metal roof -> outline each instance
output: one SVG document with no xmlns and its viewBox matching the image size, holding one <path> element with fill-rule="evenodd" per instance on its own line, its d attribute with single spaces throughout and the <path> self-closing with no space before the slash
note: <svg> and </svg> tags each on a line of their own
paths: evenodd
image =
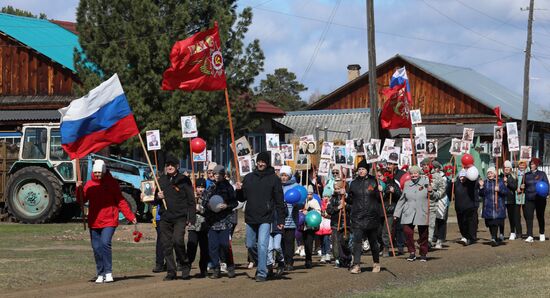
<svg viewBox="0 0 550 298">
<path fill-rule="evenodd" d="M 77 98 L 69 96 L 45 96 L 37 95 L 35 96 L 0 96 L 0 106 L 15 105 L 20 105 L 29 104 L 33 105 L 44 104 L 61 104 L 65 105 Z"/>
<path fill-rule="evenodd" d="M 285 111 L 284 111 L 276 106 L 264 100 L 259 100 L 256 105 L 255 110 L 255 112 L 260 113 L 272 114 L 281 116 L 285 114 Z"/>
<path fill-rule="evenodd" d="M 39 120 L 44 120 L 59 121 L 62 115 L 56 110 L 0 110 L 0 121 L 13 121 L 34 120 L 32 121 Z"/>
<path fill-rule="evenodd" d="M 460 67 L 416 58 L 399 54 L 395 57 L 399 57 L 455 88 L 461 92 L 468 95 L 491 109 L 500 106 L 503 115 L 508 116 L 514 119 L 521 119 L 523 100 L 522 96 L 497 83 L 493 80 L 469 68 Z M 550 123 L 550 110 L 545 111 L 542 107 L 530 101 L 528 119 L 532 121 L 545 122 Z"/>
<path fill-rule="evenodd" d="M 315 136 L 316 129 L 320 129 L 319 134 L 319 138 L 324 138 L 324 128 L 328 128 L 328 140 L 343 139 L 347 139 L 347 131 L 350 130 L 351 139 L 359 138 L 370 139 L 370 131 L 369 127 L 370 115 L 370 109 L 338 109 L 336 110 L 318 110 L 296 111 L 288 112 L 284 117 L 274 119 L 277 121 L 293 129 L 294 134 L 287 134 L 287 140 L 297 137 L 313 134 Z"/>
<path fill-rule="evenodd" d="M 0 31 L 58 63 L 76 73 L 73 61 L 74 49 L 82 50 L 78 41 L 78 36 L 58 25 L 46 20 L 28 17 L 15 16 L 10 14 L 0 13 Z"/>
</svg>

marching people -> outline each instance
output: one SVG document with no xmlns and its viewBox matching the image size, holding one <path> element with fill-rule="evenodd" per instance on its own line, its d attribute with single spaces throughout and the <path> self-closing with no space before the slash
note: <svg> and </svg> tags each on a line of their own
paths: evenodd
<svg viewBox="0 0 550 298">
<path fill-rule="evenodd" d="M 525 183 L 521 185 L 525 193 L 525 202 L 524 215 L 527 227 L 527 239 L 524 241 L 530 242 L 534 242 L 533 233 L 533 227 L 534 213 L 536 212 L 537 219 L 539 226 L 539 241 L 545 241 L 545 221 L 544 216 L 546 205 L 546 199 L 548 198 L 539 195 L 536 190 L 536 184 L 541 181 L 545 182 L 548 186 L 548 179 L 546 173 L 537 169 L 541 163 L 540 159 L 536 158 L 532 158 L 529 164 L 530 171 L 525 174 Z"/>
<path fill-rule="evenodd" d="M 523 215 L 521 214 L 525 212 L 525 192 L 523 191 L 525 187 L 525 175 L 527 172 L 527 161 L 519 161 L 517 168 L 517 183 L 518 185 L 516 193 L 516 208 L 517 212 L 515 215 L 517 224 L 516 225 L 516 233 L 515 238 L 523 238 L 522 229 L 522 225 L 521 218 Z"/>
<path fill-rule="evenodd" d="M 484 217 L 486 226 L 489 228 L 491 236 L 491 246 L 495 247 L 501 244 L 503 240 L 498 234 L 499 228 L 504 225 L 504 221 L 506 217 L 506 212 L 505 199 L 509 191 L 505 183 L 504 179 L 499 179 L 497 184 L 496 177 L 496 171 L 494 167 L 489 167 L 487 170 L 487 179 L 479 181 L 479 194 L 483 199 L 482 219 Z"/>
<path fill-rule="evenodd" d="M 285 213 L 285 209 L 281 182 L 270 163 L 271 159 L 269 150 L 259 153 L 256 159 L 256 168 L 253 172 L 246 175 L 241 183 L 236 183 L 237 195 L 238 200 L 242 202 L 246 201 L 245 217 L 246 229 L 246 244 L 247 248 L 257 247 L 258 255 L 256 281 L 261 282 L 266 281 L 267 277 L 267 253 L 269 241 L 269 235 L 273 218 L 273 212 L 277 209 L 277 225 L 280 229 L 284 228 Z"/>
<path fill-rule="evenodd" d="M 199 270 L 200 270 L 199 277 L 202 278 L 206 277 L 209 258 L 208 237 L 208 226 L 205 222 L 204 213 L 205 215 L 205 209 L 202 205 L 203 200 L 202 196 L 206 188 L 206 181 L 204 178 L 200 178 L 195 181 L 196 195 L 196 220 L 195 224 L 188 227 L 188 236 L 187 249 L 190 265 L 194 262 L 198 248 L 200 249 Z"/>
<path fill-rule="evenodd" d="M 190 279 L 190 265 L 184 240 L 186 226 L 195 224 L 195 200 L 190 178 L 178 172 L 179 160 L 172 156 L 168 156 L 165 162 L 165 174 L 159 178 L 159 182 L 161 190 L 156 193 L 157 199 L 166 201 L 166 210 L 161 203 L 160 215 L 161 219 L 159 225 L 161 233 L 161 240 L 164 251 L 167 267 L 167 274 L 164 280 L 175 280 L 177 276 L 176 273 L 176 262 L 174 259 L 174 250 L 176 256 L 177 262 L 182 268 L 182 279 Z"/>
<path fill-rule="evenodd" d="M 383 251 L 383 256 L 387 257 L 393 255 L 389 250 L 390 248 L 390 237 L 392 237 L 393 242 L 397 247 L 399 252 L 403 252 L 404 241 L 402 237 L 398 236 L 395 232 L 397 224 L 393 219 L 393 214 L 397 203 L 401 195 L 401 190 L 399 186 L 390 169 L 384 174 L 384 178 L 386 185 L 384 189 L 384 202 L 386 217 L 388 220 L 388 225 L 391 230 L 391 234 L 388 233 L 385 223 L 385 219 L 386 218 L 382 217 L 381 231 L 382 229 Z"/>
<path fill-rule="evenodd" d="M 88 202 L 88 224 L 96 266 L 96 278 L 95 283 L 108 283 L 114 281 L 112 270 L 112 238 L 118 224 L 118 215 L 120 210 L 127 220 L 134 224 L 138 224 L 136 218 L 122 194 L 118 183 L 106 169 L 105 161 L 98 159 L 94 161 L 92 169 L 92 179 L 86 182 L 83 191 L 83 197 L 79 199 L 81 204 Z M 82 181 L 78 181 L 76 185 L 78 190 L 82 186 Z"/>
<path fill-rule="evenodd" d="M 424 174 L 428 179 L 432 190 L 429 194 L 430 201 L 429 208 L 429 216 L 428 244 L 430 248 L 434 243 L 434 235 L 436 220 L 437 202 L 442 199 L 446 196 L 446 180 L 443 176 L 441 172 L 436 173 L 433 169 L 437 166 L 437 168 L 441 169 L 441 164 L 436 161 L 431 161 L 427 158 L 421 162 L 422 169 Z M 441 248 L 441 244 L 440 242 L 439 248 Z"/>
<path fill-rule="evenodd" d="M 516 192 L 518 185 L 516 178 L 512 175 L 512 163 L 507 160 L 504 163 L 504 171 L 500 176 L 499 180 L 502 179 L 505 183 L 508 189 L 505 199 L 506 208 L 510 226 L 510 233 L 509 240 L 515 240 L 517 236 L 521 237 L 521 223 L 518 217 L 519 213 L 519 207 L 516 203 Z M 504 238 L 504 230 L 500 230 L 501 238 Z"/>
<path fill-rule="evenodd" d="M 313 266 L 312 261 L 313 246 L 315 237 L 315 233 L 318 227 L 314 227 L 308 226 L 306 221 L 306 224 L 304 225 L 303 238 L 304 245 L 305 251 L 305 268 L 310 270 Z M 303 209 L 301 212 L 306 216 L 308 212 L 315 211 L 321 213 L 321 208 L 317 200 L 313 199 L 313 187 L 310 185 L 308 185 L 307 192 L 308 192 L 305 204 Z"/>
<path fill-rule="evenodd" d="M 316 234 L 319 238 L 321 249 L 321 258 L 320 263 L 322 264 L 331 262 L 331 253 L 330 255 L 331 247 L 331 241 L 330 237 L 332 232 L 330 222 L 330 216 L 327 212 L 327 207 L 331 196 L 323 196 L 321 200 L 321 212 L 322 220 L 318 230 L 317 229 Z M 343 181 L 338 182 L 343 184 Z"/>
<path fill-rule="evenodd" d="M 421 168 L 415 165 L 409 168 L 411 180 L 405 182 L 402 194 L 396 206 L 394 213 L 395 220 L 400 220 L 406 237 L 406 243 L 410 256 L 406 259 L 411 262 L 416 260 L 416 250 L 414 242 L 414 228 L 417 227 L 419 236 L 418 243 L 420 247 L 420 261 L 427 262 L 428 244 L 428 195 L 433 193 L 432 188 L 426 176 L 420 176 Z"/>
<path fill-rule="evenodd" d="M 466 246 L 472 244 L 477 241 L 477 236 L 478 220 L 477 222 L 479 203 L 479 190 L 477 179 L 476 181 L 472 181 L 466 178 L 467 171 L 465 169 L 461 169 L 458 175 L 458 179 L 454 181 L 455 212 L 456 211 L 459 230 L 462 237 L 458 242 Z"/>
<path fill-rule="evenodd" d="M 380 223 L 380 219 L 383 215 L 383 212 L 380 199 L 380 192 L 383 191 L 382 186 L 378 184 L 376 178 L 367 174 L 370 168 L 365 159 L 357 165 L 357 176 L 350 184 L 346 203 L 351 205 L 351 225 L 353 233 L 353 266 L 351 270 L 351 274 L 357 274 L 361 272 L 360 261 L 363 249 L 362 244 L 363 239 L 367 238 L 369 242 L 371 249 L 373 261 L 373 267 L 372 272 L 380 272 L 379 256 L 378 232 Z"/>
<path fill-rule="evenodd" d="M 446 230 L 447 212 L 449 203 L 448 190 L 448 186 L 449 184 L 444 172 L 441 171 L 442 165 L 438 161 L 434 160 L 432 163 L 433 167 L 433 174 L 432 174 L 434 183 L 433 186 L 435 195 L 441 196 L 436 200 L 435 207 L 435 222 L 433 234 L 432 242 L 435 242 L 435 249 L 442 249 L 442 244 L 446 237 Z M 443 193 L 438 191 L 443 188 Z"/>
<path fill-rule="evenodd" d="M 343 183 L 338 182 L 334 186 L 334 191 L 330 197 L 330 200 L 326 210 L 327 214 L 330 215 L 330 219 L 332 232 L 332 249 L 335 262 L 335 268 L 350 268 L 352 259 L 349 243 L 350 233 L 351 235 L 350 216 L 351 206 L 345 203 L 345 199 L 346 191 Z M 330 194 L 326 189 L 322 196 L 329 196 Z"/>
<path fill-rule="evenodd" d="M 296 239 L 295 235 L 299 219 L 299 211 L 301 207 L 299 203 L 292 204 L 285 202 L 286 209 L 287 209 L 283 233 L 283 239 L 282 243 L 283 248 L 284 262 L 286 266 L 285 271 L 292 271 L 294 263 L 294 254 Z M 283 188 L 283 193 L 299 185 L 293 175 L 292 177 L 292 169 L 288 166 L 281 166 L 280 177 Z"/>
<path fill-rule="evenodd" d="M 212 266 L 212 274 L 208 277 L 216 279 L 221 277 L 220 260 L 222 259 L 227 261 L 227 273 L 229 278 L 235 277 L 235 270 L 232 257 L 230 257 L 230 236 L 233 225 L 231 218 L 234 209 L 238 205 L 234 189 L 225 177 L 225 168 L 219 164 L 212 170 L 215 181 L 204 193 L 202 205 L 205 210 L 205 220 L 209 227 L 208 234 L 208 239 L 209 255 Z"/>
</svg>

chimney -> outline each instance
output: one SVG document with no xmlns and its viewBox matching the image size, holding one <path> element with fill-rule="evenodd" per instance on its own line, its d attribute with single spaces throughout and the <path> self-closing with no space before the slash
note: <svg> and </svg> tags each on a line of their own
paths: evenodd
<svg viewBox="0 0 550 298">
<path fill-rule="evenodd" d="M 348 82 L 353 80 L 359 77 L 360 76 L 360 72 L 361 66 L 358 64 L 351 64 L 347 66 L 348 72 Z"/>
</svg>

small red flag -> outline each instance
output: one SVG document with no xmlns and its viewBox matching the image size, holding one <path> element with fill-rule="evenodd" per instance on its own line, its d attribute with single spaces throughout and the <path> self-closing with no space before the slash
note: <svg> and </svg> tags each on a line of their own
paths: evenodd
<svg viewBox="0 0 550 298">
<path fill-rule="evenodd" d="M 163 73 L 162 90 L 174 90 L 178 89 L 186 91 L 200 90 L 207 91 L 226 89 L 226 81 L 217 22 L 215 22 L 214 28 L 198 33 L 184 40 L 178 41 L 174 44 L 170 54 L 170 58 L 171 66 Z"/>
<path fill-rule="evenodd" d="M 403 84 L 394 86 L 393 88 L 386 88 L 381 91 L 381 95 L 386 99 L 380 117 L 380 122 L 383 129 L 411 128 L 411 123 L 409 115 L 409 107 L 412 103 L 408 99 L 406 95 L 406 83 Z"/>
<path fill-rule="evenodd" d="M 498 106 L 493 109 L 493 110 L 497 118 L 497 124 L 498 126 L 502 126 L 503 122 L 501 112 L 500 106 Z"/>
</svg>

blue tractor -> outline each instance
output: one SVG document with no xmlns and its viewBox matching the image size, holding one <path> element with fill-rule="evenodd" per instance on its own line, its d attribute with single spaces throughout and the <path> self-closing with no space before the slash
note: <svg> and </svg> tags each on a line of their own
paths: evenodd
<svg viewBox="0 0 550 298">
<path fill-rule="evenodd" d="M 76 162 L 70 159 L 61 146 L 61 138 L 59 124 L 55 123 L 45 124 L 24 124 L 22 130 L 22 136 L 18 158 L 11 165 L 7 174 L 1 175 L 0 208 L 6 208 L 10 215 L 20 222 L 33 224 L 57 221 L 66 221 L 81 214 L 81 209 L 76 202 L 75 190 L 76 180 Z M 138 218 L 146 219 L 149 215 L 148 205 L 140 202 L 139 198 L 141 181 L 152 179 L 148 164 L 126 158 L 91 154 L 86 158 L 80 161 L 82 179 L 86 182 L 90 178 L 93 159 L 104 159 L 108 169 L 115 179 L 119 181 L 123 195 Z M 10 163 L 4 159 L 4 164 Z"/>
</svg>

